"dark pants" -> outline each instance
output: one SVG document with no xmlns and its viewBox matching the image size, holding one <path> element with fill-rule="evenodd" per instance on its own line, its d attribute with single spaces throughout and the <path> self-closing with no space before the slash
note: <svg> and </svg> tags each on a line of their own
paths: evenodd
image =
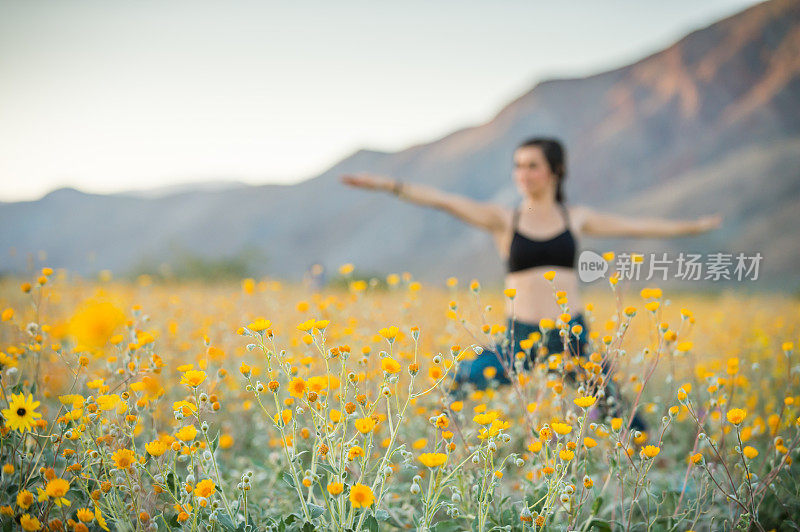
<svg viewBox="0 0 800 532">
<path fill-rule="evenodd" d="M 499 354 L 495 350 L 487 348 L 473 360 L 462 362 L 455 377 L 455 382 L 459 387 L 470 383 L 477 389 L 486 389 L 489 383 L 485 375 L 486 368 L 495 368 L 495 374 L 493 379 L 502 384 L 509 384 L 510 380 L 501 361 L 501 357 L 509 370 L 513 371 L 516 352 L 524 351 L 520 345 L 520 341 L 527 339 L 531 333 L 538 332 L 543 335 L 539 342 L 535 342 L 530 351 L 530 356 L 526 357 L 524 367 L 528 369 L 537 362 L 536 357 L 540 345 L 546 346 L 549 354 L 564 353 L 564 344 L 557 329 L 552 329 L 543 334 L 538 325 L 508 319 L 506 337 L 510 339 L 513 331 L 513 342 L 509 342 L 508 347 L 499 349 L 503 352 Z M 570 331 L 567 348 L 572 355 L 582 356 L 588 351 L 587 336 L 588 332 L 581 314 L 576 314 L 569 322 L 570 329 L 573 325 L 580 325 L 584 328 L 577 339 Z"/>
<path fill-rule="evenodd" d="M 485 389 L 490 385 L 485 372 L 487 368 L 494 368 L 495 375 L 490 379 L 500 384 L 507 384 L 511 382 L 501 361 L 501 356 L 510 372 L 514 369 L 515 354 L 523 350 L 520 345 L 520 341 L 524 340 L 533 332 L 541 332 L 537 324 L 533 324 L 509 320 L 505 337 L 510 338 L 513 330 L 513 352 L 509 348 L 501 349 L 502 354 L 498 355 L 496 351 L 487 348 L 473 360 L 461 362 L 454 380 L 454 386 L 451 392 L 454 397 L 464 397 L 464 386 L 470 385 L 479 390 Z M 528 369 L 537 362 L 536 357 L 540 345 L 546 346 L 549 354 L 564 353 L 564 345 L 557 329 L 553 329 L 544 334 L 539 342 L 535 342 L 530 351 L 530 356 L 526 357 L 524 367 Z M 622 398 L 616 385 L 611 379 L 607 379 L 605 389 L 605 398 L 598 403 L 602 416 L 622 416 L 620 409 Z M 570 321 L 570 328 L 577 323 L 584 328 L 578 338 L 570 333 L 567 348 L 572 355 L 584 357 L 588 352 L 587 336 L 588 332 L 581 314 L 577 314 Z M 647 426 L 642 417 L 636 412 L 630 426 L 633 430 L 646 431 Z M 566 376 L 571 380 L 575 380 L 575 371 Z M 607 376 L 607 367 L 603 363 L 602 372 Z M 610 398 L 614 400 L 614 406 L 610 406 Z"/>
</svg>

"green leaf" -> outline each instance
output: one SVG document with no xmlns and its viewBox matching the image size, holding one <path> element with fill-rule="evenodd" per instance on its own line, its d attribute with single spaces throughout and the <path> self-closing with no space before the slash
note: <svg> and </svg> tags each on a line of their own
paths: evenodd
<svg viewBox="0 0 800 532">
<path fill-rule="evenodd" d="M 307 505 L 310 511 L 310 518 L 314 519 L 324 514 L 326 510 L 325 507 L 309 503 L 308 505 Z"/>
<path fill-rule="evenodd" d="M 238 529 L 231 520 L 227 514 L 222 513 L 218 517 L 219 524 L 222 529 L 228 531 L 234 531 Z"/>
<path fill-rule="evenodd" d="M 374 516 L 370 515 L 364 520 L 363 527 L 364 530 L 368 530 L 370 532 L 379 532 L 379 525 L 377 520 Z"/>
<path fill-rule="evenodd" d="M 386 521 L 390 519 L 390 515 L 386 510 L 380 509 L 376 509 L 374 513 L 376 519 L 380 521 Z"/>
<path fill-rule="evenodd" d="M 610 524 L 606 521 L 599 519 L 594 518 L 589 522 L 590 530 L 596 530 L 600 532 L 611 532 L 611 528 Z"/>
<path fill-rule="evenodd" d="M 336 471 L 330 466 L 326 464 L 320 463 L 318 463 L 317 466 L 318 469 L 324 471 L 328 473 L 331 479 L 338 479 L 338 475 Z"/>
<path fill-rule="evenodd" d="M 457 523 L 451 520 L 437 522 L 431 528 L 431 532 L 455 532 L 463 528 Z"/>
<path fill-rule="evenodd" d="M 591 515 L 597 515 L 601 507 L 603 502 L 603 497 L 599 497 L 593 502 L 591 510 Z"/>
</svg>

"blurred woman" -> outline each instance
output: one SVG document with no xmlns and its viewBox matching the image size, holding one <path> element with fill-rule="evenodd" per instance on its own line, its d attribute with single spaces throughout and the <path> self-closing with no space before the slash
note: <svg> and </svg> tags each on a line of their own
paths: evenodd
<svg viewBox="0 0 800 532">
<path fill-rule="evenodd" d="M 566 176 L 565 152 L 560 142 L 550 138 L 532 138 L 520 144 L 514 152 L 513 180 L 523 199 L 514 209 L 441 191 L 431 186 L 407 183 L 388 177 L 366 174 L 346 175 L 341 178 L 345 184 L 363 189 L 388 192 L 405 201 L 442 210 L 471 225 L 487 231 L 492 235 L 496 249 L 506 266 L 505 287 L 516 290 L 512 316 L 511 302 L 507 300 L 508 331 L 512 348 L 502 354 L 487 349 L 469 364 L 462 364 L 456 377 L 457 383 L 483 389 L 488 385 L 487 376 L 501 383 L 510 383 L 509 373 L 513 370 L 513 354 L 521 352 L 520 342 L 539 330 L 539 322 L 544 319 L 554 320 L 563 312 L 553 296 L 552 286 L 543 274 L 555 270 L 558 289 L 567 292 L 571 309 L 582 309 L 576 265 L 579 238 L 583 236 L 656 238 L 699 234 L 718 227 L 722 219 L 718 216 L 709 216 L 694 220 L 676 220 L 630 217 L 598 211 L 582 205 L 566 205 L 563 189 Z M 579 357 L 586 351 L 587 328 L 582 314 L 578 312 L 571 316 L 569 326 L 580 325 L 583 331 L 565 347 Z M 542 339 L 548 353 L 564 352 L 564 343 L 556 332 L 551 332 Z M 526 359 L 525 368 L 535 361 Z M 537 355 L 531 350 L 532 359 Z"/>
</svg>

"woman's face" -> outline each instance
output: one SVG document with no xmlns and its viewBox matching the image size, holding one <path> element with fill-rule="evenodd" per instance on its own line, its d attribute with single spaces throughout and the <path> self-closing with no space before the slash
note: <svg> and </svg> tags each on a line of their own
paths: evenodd
<svg viewBox="0 0 800 532">
<path fill-rule="evenodd" d="M 523 196 L 528 196 L 532 195 L 537 196 L 543 194 L 550 187 L 555 187 L 557 176 L 552 172 L 541 148 L 537 146 L 529 146 L 516 149 L 514 156 L 514 166 L 513 175 L 515 183 Z"/>
</svg>

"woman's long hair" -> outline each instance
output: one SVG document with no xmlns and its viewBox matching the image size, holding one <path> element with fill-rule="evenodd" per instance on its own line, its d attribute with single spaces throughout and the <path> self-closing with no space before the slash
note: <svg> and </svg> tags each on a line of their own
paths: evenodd
<svg viewBox="0 0 800 532">
<path fill-rule="evenodd" d="M 558 178 L 556 192 L 556 201 L 563 204 L 565 197 L 563 189 L 563 185 L 566 175 L 566 170 L 565 151 L 560 141 L 554 138 L 538 137 L 527 139 L 517 147 L 519 148 L 530 147 L 539 147 L 542 151 L 549 165 L 550 169 Z"/>
</svg>

